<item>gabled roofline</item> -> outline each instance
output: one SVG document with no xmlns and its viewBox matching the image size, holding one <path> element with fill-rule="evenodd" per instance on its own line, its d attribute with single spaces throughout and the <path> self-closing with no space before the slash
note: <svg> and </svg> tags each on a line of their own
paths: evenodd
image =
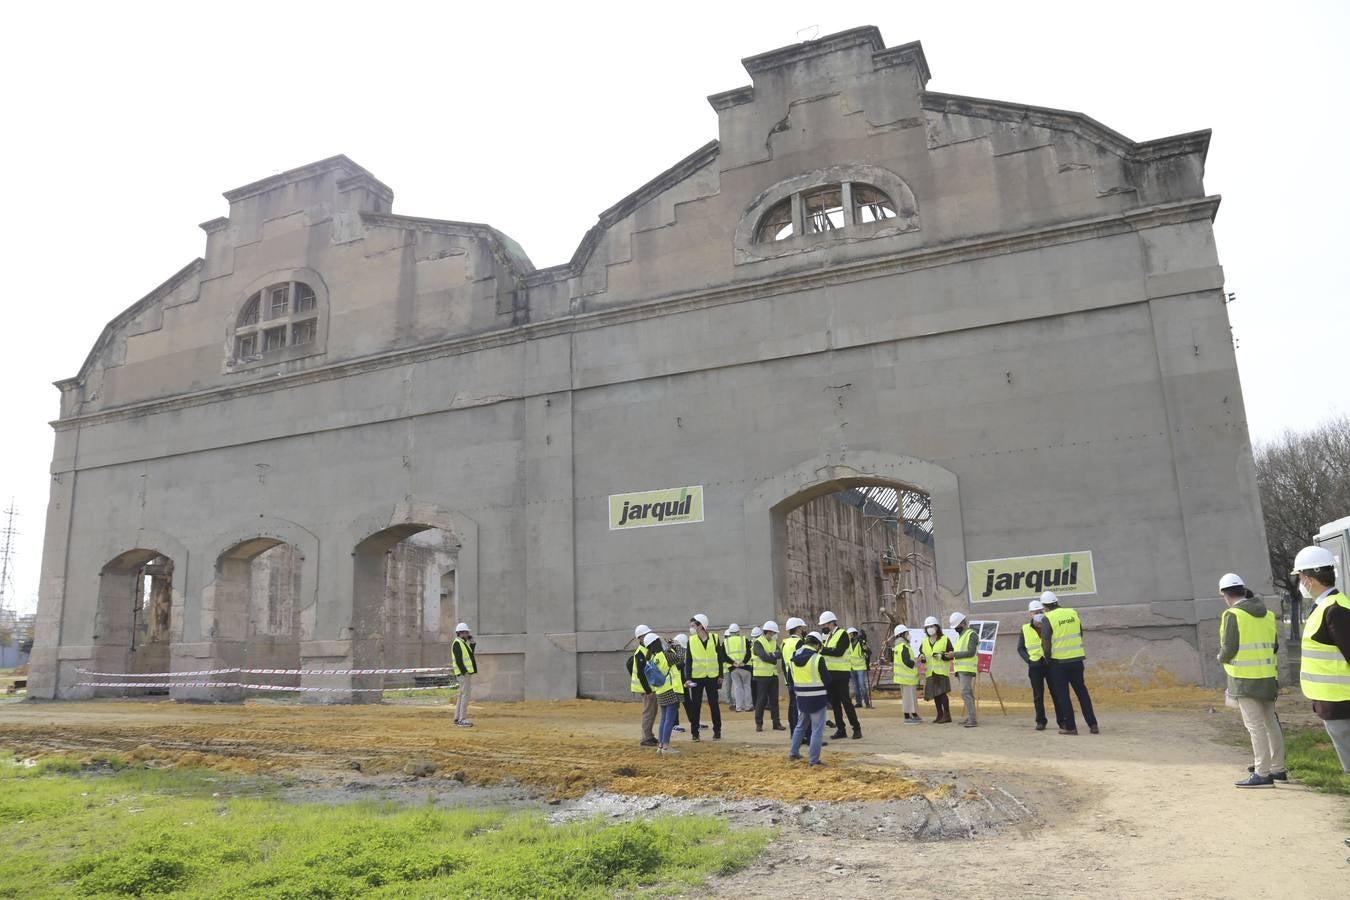
<svg viewBox="0 0 1350 900">
<path fill-rule="evenodd" d="M 54 382 L 55 387 L 62 390 L 86 379 L 97 358 L 108 346 L 117 332 L 147 308 L 160 301 L 192 276 L 198 274 L 204 264 L 204 259 L 198 257 L 142 298 L 128 307 L 107 323 L 83 363 L 77 375 Z"/>
<path fill-rule="evenodd" d="M 884 51 L 887 47 L 877 26 L 861 26 L 743 58 L 741 63 L 751 76 L 819 56 L 838 52 L 860 46 L 870 47 L 873 53 Z"/>
<path fill-rule="evenodd" d="M 526 275 L 537 270 L 521 246 L 507 235 L 487 224 L 364 211 L 360 215 L 363 223 L 393 227 L 409 227 L 436 233 L 474 237 L 486 240 L 509 262 L 519 275 Z"/>
<path fill-rule="evenodd" d="M 393 190 L 382 183 L 371 173 L 343 154 L 334 156 L 298 167 L 225 192 L 223 196 L 228 202 L 233 203 L 277 188 L 336 170 L 344 172 L 348 179 L 359 178 L 392 203 Z"/>
</svg>

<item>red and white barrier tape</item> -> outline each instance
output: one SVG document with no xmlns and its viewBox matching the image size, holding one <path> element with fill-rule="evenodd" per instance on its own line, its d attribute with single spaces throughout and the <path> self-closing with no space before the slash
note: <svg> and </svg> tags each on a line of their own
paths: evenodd
<svg viewBox="0 0 1350 900">
<path fill-rule="evenodd" d="M 252 684 L 243 684 L 235 682 L 154 682 L 150 683 L 136 682 L 77 682 L 76 686 L 131 688 L 164 688 L 187 687 L 210 688 L 241 688 L 247 690 L 286 692 L 372 692 L 441 690 L 443 686 L 393 686 L 377 688 L 319 687 Z"/>
<path fill-rule="evenodd" d="M 381 668 L 353 669 L 278 669 L 244 668 L 235 667 L 206 670 L 178 672 L 130 673 L 99 672 L 80 668 L 75 669 L 78 674 L 100 677 L 131 678 L 172 678 L 223 675 L 236 673 L 245 674 L 315 676 L 340 675 L 420 674 L 443 673 L 452 671 L 446 667 Z"/>
</svg>

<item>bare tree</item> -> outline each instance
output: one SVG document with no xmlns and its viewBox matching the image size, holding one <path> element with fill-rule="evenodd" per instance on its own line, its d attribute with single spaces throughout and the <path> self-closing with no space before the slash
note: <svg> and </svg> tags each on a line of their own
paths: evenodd
<svg viewBox="0 0 1350 900">
<path fill-rule="evenodd" d="M 1288 431 L 1269 443 L 1258 446 L 1255 451 L 1255 465 L 1275 584 L 1291 594 L 1297 591 L 1297 582 L 1288 575 L 1297 551 L 1307 545 L 1323 524 L 1350 514 L 1350 418 L 1343 416 L 1328 421 L 1308 432 L 1299 433 Z"/>
</svg>

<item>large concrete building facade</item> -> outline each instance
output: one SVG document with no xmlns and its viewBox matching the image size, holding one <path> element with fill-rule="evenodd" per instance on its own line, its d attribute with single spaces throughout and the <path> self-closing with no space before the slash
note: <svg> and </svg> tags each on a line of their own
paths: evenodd
<svg viewBox="0 0 1350 900">
<path fill-rule="evenodd" d="M 826 493 L 886 486 L 930 498 L 932 572 L 905 593 L 907 617 L 967 610 L 1010 627 L 1023 621 L 1026 599 L 985 595 L 984 561 L 1090 553 L 1090 588 L 1075 591 L 1092 658 L 1162 666 L 1191 681 L 1213 678 L 1218 575 L 1234 569 L 1259 582 L 1267 559 L 1250 447 L 1211 223 L 1219 203 L 1202 186 L 1208 131 L 1137 143 L 1082 114 L 927 91 L 929 67 L 917 42 L 888 48 L 875 28 L 860 28 L 745 59 L 752 84 L 712 96 L 719 135 L 600 215 L 568 263 L 537 270 L 516 243 L 490 226 L 396 215 L 389 187 L 339 155 L 226 193 L 229 215 L 204 223 L 206 252 L 111 321 L 61 395 L 30 693 L 42 697 L 89 697 L 81 671 L 196 671 L 260 661 L 319 669 L 434 662 L 454 620 L 474 626 L 487 694 L 498 699 L 622 695 L 621 661 L 636 622 L 676 631 L 698 610 L 722 624 L 813 613 L 830 598 L 818 585 L 804 602 L 790 558 L 789 513 Z M 704 514 L 641 528 L 614 527 L 610 495 L 693 487 Z M 293 683 L 350 689 L 375 683 L 360 676 L 305 675 Z M 994 671 L 1017 673 L 1012 636 L 1000 644 Z M 231 696 L 221 689 L 173 688 L 175 697 Z"/>
</svg>

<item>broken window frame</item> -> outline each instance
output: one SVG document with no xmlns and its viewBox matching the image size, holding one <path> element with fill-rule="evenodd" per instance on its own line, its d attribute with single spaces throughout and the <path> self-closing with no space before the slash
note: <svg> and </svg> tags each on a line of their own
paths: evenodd
<svg viewBox="0 0 1350 900">
<path fill-rule="evenodd" d="M 797 191 L 771 206 L 761 217 L 755 231 L 755 243 L 772 244 L 796 237 L 819 235 L 832 236 L 844 233 L 858 226 L 869 226 L 898 217 L 895 202 L 886 191 L 865 182 L 843 181 L 814 185 Z"/>
</svg>

